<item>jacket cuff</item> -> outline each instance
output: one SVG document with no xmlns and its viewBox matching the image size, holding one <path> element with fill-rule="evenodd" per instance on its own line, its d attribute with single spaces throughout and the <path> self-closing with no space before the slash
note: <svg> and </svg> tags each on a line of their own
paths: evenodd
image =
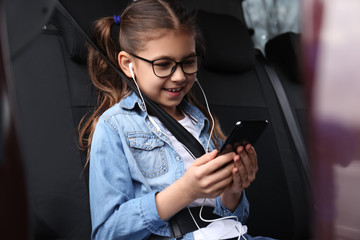
<svg viewBox="0 0 360 240">
<path fill-rule="evenodd" d="M 140 215 L 142 218 L 147 229 L 154 234 L 162 236 L 169 236 L 171 235 L 169 226 L 168 222 L 162 220 L 159 215 L 157 209 L 155 200 L 155 196 L 158 192 L 151 192 L 141 198 L 139 210 L 140 211 Z"/>
<path fill-rule="evenodd" d="M 220 195 L 216 200 L 216 206 L 214 210 L 214 213 L 218 215 L 223 217 L 230 216 L 237 216 L 239 221 L 243 224 L 245 223 L 248 217 L 249 213 L 249 203 L 246 197 L 245 192 L 244 190 L 243 190 L 240 201 L 237 207 L 234 212 L 232 212 L 224 206 L 220 199 Z"/>
</svg>

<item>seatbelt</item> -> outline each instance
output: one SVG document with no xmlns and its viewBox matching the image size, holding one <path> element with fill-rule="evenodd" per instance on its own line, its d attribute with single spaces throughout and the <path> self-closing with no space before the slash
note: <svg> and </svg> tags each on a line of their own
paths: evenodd
<svg viewBox="0 0 360 240">
<path fill-rule="evenodd" d="M 170 237 L 163 236 L 159 236 L 154 234 L 150 235 L 146 240 L 163 240 L 178 239 L 182 239 L 185 234 L 198 230 L 200 228 L 205 228 L 212 222 L 208 221 L 203 221 L 203 219 L 214 220 L 222 217 L 213 213 L 215 207 L 204 206 L 202 207 L 198 206 L 198 207 L 185 208 L 180 211 L 175 215 L 168 221 L 170 225 L 171 235 Z M 200 216 L 200 210 L 201 212 L 201 219 Z M 191 210 L 191 215 L 190 213 Z"/>
<path fill-rule="evenodd" d="M 142 94 L 143 98 L 145 102 L 146 106 L 162 123 L 174 136 L 179 142 L 183 144 L 188 151 L 197 158 L 201 157 L 205 152 L 204 148 L 197 139 L 172 117 L 154 102 L 147 97 L 143 92 Z M 135 92 L 140 97 L 138 90 L 131 80 L 118 68 L 108 60 L 106 56 L 96 45 L 84 31 L 70 14 L 63 6 L 58 0 L 55 6 L 67 19 L 84 39 L 93 47 L 97 50 L 104 59 L 115 71 L 120 77 L 126 81 L 131 90 Z"/>
<path fill-rule="evenodd" d="M 297 124 L 288 99 L 284 89 L 278 75 L 272 67 L 264 63 L 264 68 L 267 73 L 280 105 L 286 121 L 297 151 L 301 160 L 306 182 L 307 186 L 310 187 L 310 170 L 307 151 L 304 143 L 302 135 Z"/>
<path fill-rule="evenodd" d="M 267 66 L 268 63 L 263 58 L 262 54 L 260 54 L 259 64 L 255 65 L 255 71 L 258 76 L 260 85 L 262 86 L 266 102 L 269 107 L 269 114 L 274 127 L 275 139 L 279 145 L 278 151 L 285 170 L 285 175 L 290 185 L 288 185 L 289 196 L 293 205 L 292 207 L 294 216 L 298 216 L 294 218 L 294 236 L 298 235 L 302 233 L 306 224 L 303 220 L 308 220 L 307 214 L 301 210 L 296 206 L 297 201 L 301 201 L 301 205 L 307 208 L 311 201 L 311 187 L 309 166 L 306 152 L 302 138 L 297 124 L 289 103 L 288 99 L 278 76 L 271 66 Z M 297 165 L 292 162 L 295 155 L 299 158 L 299 164 L 302 168 L 300 174 L 301 179 L 304 184 L 303 189 L 304 193 L 291 188 L 294 186 L 299 186 L 297 181 L 292 176 L 292 171 L 297 171 Z M 291 138 L 295 148 L 295 150 L 298 154 L 293 154 L 289 149 L 291 145 L 289 138 Z M 297 130 L 298 132 L 297 136 L 300 136 L 300 139 L 293 135 Z M 287 139 L 287 131 L 291 131 Z"/>
</svg>

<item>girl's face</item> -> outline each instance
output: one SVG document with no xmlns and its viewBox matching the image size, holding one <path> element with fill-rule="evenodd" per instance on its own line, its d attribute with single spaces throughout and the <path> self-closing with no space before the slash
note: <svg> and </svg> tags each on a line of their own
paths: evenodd
<svg viewBox="0 0 360 240">
<path fill-rule="evenodd" d="M 196 73 L 192 74 L 185 74 L 182 69 L 181 64 L 178 64 L 174 72 L 170 76 L 164 77 L 159 77 L 154 74 L 152 64 L 131 55 L 134 73 L 138 84 L 140 88 L 149 98 L 155 102 L 174 118 L 178 119 L 182 117 L 182 114 L 176 108 L 180 103 L 185 95 L 189 92 L 193 85 L 196 77 Z M 167 30 L 159 37 L 149 41 L 146 43 L 144 50 L 136 52 L 136 56 L 152 61 L 158 59 L 171 59 L 177 62 L 181 62 L 185 60 L 183 66 L 186 72 L 186 67 L 190 65 L 195 58 L 187 58 L 195 55 L 195 41 L 194 36 L 186 32 L 178 32 Z M 155 68 L 159 67 L 160 71 L 164 64 L 168 64 L 169 60 L 164 62 L 156 62 Z"/>
</svg>

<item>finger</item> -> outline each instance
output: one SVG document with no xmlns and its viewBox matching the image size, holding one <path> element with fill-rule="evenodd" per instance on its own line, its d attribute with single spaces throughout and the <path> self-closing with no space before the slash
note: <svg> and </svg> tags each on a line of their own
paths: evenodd
<svg viewBox="0 0 360 240">
<path fill-rule="evenodd" d="M 243 174 L 242 172 L 247 170 L 245 169 L 244 164 L 241 159 L 240 155 L 236 155 L 234 158 L 234 166 L 238 169 L 239 173 L 239 174 Z"/>
<path fill-rule="evenodd" d="M 251 158 L 257 158 L 257 156 L 256 152 L 254 148 L 251 144 L 249 144 L 245 146 L 245 149 L 247 153 L 248 153 Z"/>
<path fill-rule="evenodd" d="M 213 161 L 209 162 L 209 164 L 208 173 L 215 172 L 224 168 L 232 161 L 233 161 L 235 155 L 237 155 L 233 152 L 231 152 L 219 156 L 214 159 Z"/>
<path fill-rule="evenodd" d="M 206 195 L 202 197 L 215 197 L 221 194 L 228 185 L 229 187 L 229 183 L 230 185 L 232 181 L 232 176 L 231 173 L 228 177 L 218 181 L 214 182 L 211 186 L 211 187 L 204 189 L 204 193 Z"/>
<path fill-rule="evenodd" d="M 251 175 L 250 176 L 243 165 L 241 165 L 243 166 L 237 169 L 239 169 L 239 173 L 241 180 L 241 188 L 244 189 L 245 189 L 250 186 L 251 183 L 255 177 Z"/>
<path fill-rule="evenodd" d="M 250 145 L 247 145 L 245 149 L 249 156 L 251 160 L 253 167 L 253 172 L 251 174 L 252 176 L 250 180 L 253 181 L 255 178 L 255 176 L 258 170 L 258 164 L 257 155 L 255 150 L 253 146 L 249 144 Z"/>
<path fill-rule="evenodd" d="M 226 163 L 219 168 L 216 169 L 216 170 L 209 174 L 210 179 L 214 182 L 217 182 L 229 177 L 232 177 L 232 171 L 234 168 L 234 163 L 230 162 L 229 162 L 227 163 Z"/>
<path fill-rule="evenodd" d="M 243 164 L 243 165 L 247 171 L 251 171 L 251 168 L 254 168 L 253 163 L 245 150 L 243 146 L 241 146 L 237 149 L 238 151 L 238 153 L 240 161 L 235 161 L 236 164 L 239 168 L 239 164 Z"/>
<path fill-rule="evenodd" d="M 242 175 L 239 171 L 239 177 L 241 180 L 239 184 L 239 186 L 237 190 L 240 192 L 248 187 L 249 187 L 251 182 L 249 180 L 248 174 L 245 172 L 242 173 Z"/>
<path fill-rule="evenodd" d="M 254 174 L 255 170 L 257 167 L 257 159 L 256 154 L 251 145 L 249 144 L 245 147 L 247 148 L 249 152 L 246 151 L 244 147 L 240 147 L 239 150 L 239 155 L 243 164 L 244 164 L 245 168 L 249 175 L 250 175 Z"/>
<path fill-rule="evenodd" d="M 243 182 L 240 174 L 238 168 L 234 168 L 233 173 L 233 184 L 232 189 L 237 192 L 242 191 L 243 187 Z"/>
<path fill-rule="evenodd" d="M 217 150 L 213 150 L 212 152 L 204 154 L 204 155 L 199 158 L 195 159 L 193 163 L 194 164 L 198 166 L 205 164 L 210 161 L 214 159 L 217 156 L 218 152 Z"/>
<path fill-rule="evenodd" d="M 230 175 L 229 175 L 225 178 L 221 179 L 221 180 L 216 182 L 215 184 L 214 182 L 214 188 L 217 189 L 223 189 L 227 187 L 228 186 L 230 185 L 233 180 L 233 177 L 231 173 Z"/>
<path fill-rule="evenodd" d="M 242 183 L 244 184 L 248 179 L 248 172 L 245 167 L 243 163 L 241 163 L 243 162 L 239 160 L 239 164 L 238 162 L 237 167 Z"/>
<path fill-rule="evenodd" d="M 245 156 L 241 157 L 241 161 L 240 162 L 242 163 L 247 174 L 246 177 L 248 178 L 244 179 L 243 178 L 244 185 L 245 183 L 244 188 L 245 188 L 250 185 L 250 183 L 254 181 L 256 176 L 257 170 L 258 172 L 257 159 L 255 155 L 255 159 L 251 159 L 248 155 L 248 157 L 243 157 Z M 243 174 L 242 176 L 244 176 Z"/>
<path fill-rule="evenodd" d="M 241 145 L 237 147 L 236 150 L 238 154 L 241 152 L 244 147 Z"/>
<path fill-rule="evenodd" d="M 244 151 L 248 154 L 251 159 L 256 159 L 257 157 L 256 152 L 254 148 L 251 144 L 247 144 L 246 146 L 241 146 L 237 147 L 237 150 L 236 148 L 238 155 L 239 153 Z"/>
</svg>

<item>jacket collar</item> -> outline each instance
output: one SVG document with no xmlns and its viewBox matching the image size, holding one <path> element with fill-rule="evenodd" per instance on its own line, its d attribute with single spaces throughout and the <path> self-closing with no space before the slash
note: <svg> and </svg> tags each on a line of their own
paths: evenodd
<svg viewBox="0 0 360 240">
<path fill-rule="evenodd" d="M 146 109 L 142 101 L 137 95 L 135 92 L 131 92 L 130 95 L 129 95 L 121 100 L 119 104 L 120 106 L 121 107 L 128 110 L 134 109 L 136 106 L 137 105 L 144 113 L 146 110 Z"/>
</svg>

